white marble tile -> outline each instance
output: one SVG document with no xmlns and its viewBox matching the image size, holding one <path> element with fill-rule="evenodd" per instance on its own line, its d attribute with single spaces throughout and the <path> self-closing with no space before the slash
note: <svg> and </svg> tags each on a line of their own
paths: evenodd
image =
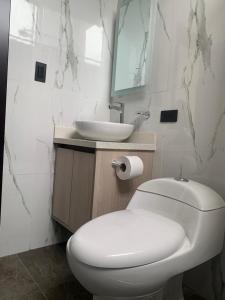
<svg viewBox="0 0 225 300">
<path fill-rule="evenodd" d="M 30 228 L 29 241 L 29 245 L 30 249 L 38 248 L 44 245 L 48 245 L 56 243 L 59 241 L 63 240 L 63 236 L 60 234 L 62 233 L 59 225 L 58 225 L 51 219 L 52 205 L 52 180 L 53 176 L 51 175 L 33 175 L 21 176 L 19 177 L 20 183 L 23 188 L 24 185 L 24 197 L 31 200 L 31 213 L 32 217 L 29 224 Z"/>
<path fill-rule="evenodd" d="M 110 117 L 108 108 L 110 91 L 111 65 L 114 20 L 117 1 L 93 0 L 28 0 L 12 0 L 11 25 L 10 41 L 6 125 L 6 137 L 4 163 L 4 173 L 2 215 L 0 230 L 0 256 L 8 255 L 22 251 L 55 243 L 67 236 L 51 219 L 51 200 L 54 160 L 53 137 L 54 125 L 67 126 L 73 126 L 75 121 L 85 119 L 108 121 Z M 40 61 L 47 64 L 47 75 L 45 84 L 34 81 L 35 61 Z"/>
<path fill-rule="evenodd" d="M 2 217 L 0 231 L 0 256 L 6 255 L 57 242 L 62 235 L 51 221 L 50 213 L 51 205 L 51 188 L 54 152 L 52 148 L 53 125 L 72 126 L 75 120 L 109 120 L 108 106 L 110 90 L 112 44 L 114 19 L 117 1 L 95 0 L 29 0 L 12 0 L 12 8 L 6 126 L 7 143 L 5 148 Z M 146 88 L 123 99 L 126 103 L 126 121 L 133 122 L 136 116 L 136 111 L 150 109 L 152 116 L 150 120 L 141 123 L 138 129 L 157 132 L 158 143 L 154 161 L 154 177 L 176 176 L 182 166 L 183 175 L 211 186 L 225 198 L 225 141 L 224 137 L 225 93 L 224 79 L 225 75 L 225 38 L 223 30 L 225 17 L 224 0 L 195 0 L 158 0 L 158 6 L 153 61 L 152 77 Z M 212 275 L 221 283 L 225 273 L 224 258 L 221 269 L 214 266 L 213 273 L 210 263 L 195 272 L 191 272 L 191 278 L 204 278 L 204 292 L 200 283 L 195 282 L 194 289 L 208 300 L 219 300 L 223 293 L 212 280 Z M 177 124 L 159 124 L 160 110 L 179 108 L 179 120 Z M 34 66 L 37 59 L 48 64 L 46 84 L 34 83 Z"/>
<path fill-rule="evenodd" d="M 41 247 L 58 242 L 63 240 L 61 229 L 51 218 L 52 175 L 37 175 L 28 174 L 26 175 L 16 175 L 5 172 L 4 176 L 3 197 L 3 203 L 2 208 L 3 210 L 1 223 L 0 238 L 2 242 L 0 252 L 0 256 L 24 251 L 35 248 Z"/>
<path fill-rule="evenodd" d="M 154 157 L 153 172 L 153 177 L 176 176 L 182 167 L 183 176 L 199 181 L 213 188 L 225 198 L 225 141 L 224 137 L 225 125 L 225 93 L 224 89 L 225 65 L 224 55 L 225 51 L 225 37 L 222 29 L 225 24 L 225 6 L 224 1 L 220 0 L 211 1 L 207 0 L 182 1 L 178 0 L 159 0 L 156 28 L 156 40 L 154 44 L 152 74 L 149 84 L 150 88 L 140 97 L 136 97 L 136 102 L 134 96 L 124 98 L 126 109 L 126 120 L 133 121 L 138 107 L 150 109 L 152 115 L 151 119 L 143 123 L 138 130 L 157 132 L 157 150 Z M 188 281 L 200 296 L 208 300 L 216 300 L 225 298 L 224 279 L 225 269 L 223 260 L 219 267 L 212 267 L 211 263 L 201 266 L 189 274 Z M 179 118 L 177 124 L 163 124 L 159 123 L 160 111 L 166 109 L 179 109 Z"/>
<path fill-rule="evenodd" d="M 2 199 L 2 212 L 1 216 L 0 239 L 1 243 L 0 252 L 0 257 L 15 253 L 24 251 L 25 249 L 29 249 L 30 223 L 31 219 L 30 209 L 30 203 L 27 202 L 27 199 L 24 199 L 23 191 L 18 180 L 18 178 L 8 172 L 4 172 L 3 186 Z"/>
<path fill-rule="evenodd" d="M 49 173 L 49 155 L 52 150 L 53 131 L 53 127 L 51 107 L 51 94 L 48 88 L 38 83 L 28 87 L 24 84 L 18 85 L 10 80 L 8 82 L 10 93 L 8 93 L 7 102 L 6 134 L 9 150 L 11 154 L 12 162 L 15 174 L 26 174 Z M 13 89 L 12 95 L 10 94 Z"/>
<path fill-rule="evenodd" d="M 152 79 L 151 77 L 152 91 L 155 92 L 160 92 L 167 91 L 168 87 L 169 73 L 169 67 L 172 47 L 170 34 L 168 31 L 166 21 L 160 3 L 158 3 L 158 9 L 156 19 L 156 26 L 158 30 L 154 40 L 154 47 L 159 50 L 153 53 L 152 62 Z"/>
</svg>

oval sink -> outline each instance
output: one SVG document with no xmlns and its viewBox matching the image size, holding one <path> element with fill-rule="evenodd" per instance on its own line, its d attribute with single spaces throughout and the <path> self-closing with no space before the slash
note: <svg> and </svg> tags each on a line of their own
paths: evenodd
<svg viewBox="0 0 225 300">
<path fill-rule="evenodd" d="M 134 129 L 134 125 L 121 123 L 106 122 L 94 121 L 76 121 L 76 128 L 78 133 L 84 138 L 92 140 L 105 141 L 112 141 L 117 142 L 122 141 L 128 138 L 132 133 Z"/>
</svg>

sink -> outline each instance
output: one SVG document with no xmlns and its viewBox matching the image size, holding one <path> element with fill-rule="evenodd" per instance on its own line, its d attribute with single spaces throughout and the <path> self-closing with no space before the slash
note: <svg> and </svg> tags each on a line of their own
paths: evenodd
<svg viewBox="0 0 225 300">
<path fill-rule="evenodd" d="M 92 140 L 103 141 L 112 141 L 117 142 L 122 141 L 128 138 L 132 133 L 134 129 L 134 125 L 121 123 L 106 122 L 94 121 L 76 121 L 76 127 L 77 131 L 83 138 Z"/>
</svg>

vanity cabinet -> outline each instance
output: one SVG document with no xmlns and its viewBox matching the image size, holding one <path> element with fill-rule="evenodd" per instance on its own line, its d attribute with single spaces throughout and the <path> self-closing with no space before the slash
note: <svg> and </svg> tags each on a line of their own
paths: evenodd
<svg viewBox="0 0 225 300">
<path fill-rule="evenodd" d="M 58 145 L 56 149 L 55 176 L 54 181 L 53 204 L 53 218 L 72 232 L 74 232 L 82 225 L 93 218 L 97 217 L 110 212 L 125 209 L 137 187 L 142 183 L 150 179 L 152 174 L 152 167 L 153 151 L 134 151 L 95 149 L 80 147 L 71 147 L 69 148 Z M 144 173 L 140 176 L 134 179 L 123 181 L 116 176 L 115 170 L 112 166 L 112 160 L 117 159 L 123 155 L 137 155 L 143 160 L 144 166 Z"/>
</svg>

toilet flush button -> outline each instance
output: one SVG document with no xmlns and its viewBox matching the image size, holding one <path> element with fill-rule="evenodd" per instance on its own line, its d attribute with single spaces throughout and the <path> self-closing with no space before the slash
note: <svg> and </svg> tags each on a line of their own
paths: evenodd
<svg viewBox="0 0 225 300">
<path fill-rule="evenodd" d="M 190 181 L 186 178 L 178 177 L 177 177 L 173 179 L 177 180 L 175 181 L 188 182 Z"/>
</svg>

